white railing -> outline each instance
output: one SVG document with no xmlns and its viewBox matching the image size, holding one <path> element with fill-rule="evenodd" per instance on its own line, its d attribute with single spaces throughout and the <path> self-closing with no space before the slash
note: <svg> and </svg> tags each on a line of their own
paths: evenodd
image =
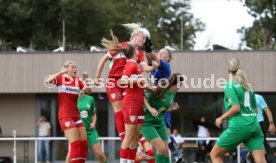
<svg viewBox="0 0 276 163">
<path fill-rule="evenodd" d="M 0 136 L 0 142 L 3 141 L 13 141 L 13 162 L 15 163 L 17 162 L 16 149 L 16 142 L 19 141 L 34 141 L 35 143 L 35 163 L 37 163 L 37 141 L 40 140 L 51 140 L 55 141 L 62 140 L 66 140 L 66 138 L 64 137 L 16 137 L 16 131 L 13 131 L 13 137 L 7 138 L 9 137 L 2 138 Z M 177 138 L 177 140 L 182 141 L 190 141 L 207 140 L 216 140 L 219 138 L 215 137 L 207 138 L 189 137 L 183 137 L 181 138 Z M 104 145 L 105 141 L 116 140 L 122 140 L 118 137 L 100 137 L 101 145 L 103 152 L 104 150 Z M 240 163 L 240 144 L 237 148 L 237 163 Z M 267 141 L 276 141 L 276 138 L 267 138 Z"/>
</svg>

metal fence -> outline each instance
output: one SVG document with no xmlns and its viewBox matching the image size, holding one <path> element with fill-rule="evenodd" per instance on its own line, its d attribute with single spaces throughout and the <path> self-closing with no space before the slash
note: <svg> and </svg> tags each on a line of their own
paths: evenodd
<svg viewBox="0 0 276 163">
<path fill-rule="evenodd" d="M 17 163 L 17 144 L 15 144 L 19 141 L 34 141 L 35 147 L 35 163 L 37 163 L 37 149 L 38 141 L 41 140 L 62 141 L 61 140 L 63 141 L 67 139 L 64 137 L 17 137 L 16 135 L 16 131 L 13 131 L 13 137 L 9 137 L 1 138 L 0 136 L 0 142 L 7 141 L 13 141 L 13 163 Z M 183 142 L 186 141 L 190 141 L 207 140 L 216 140 L 219 138 L 215 137 L 207 138 L 189 137 L 184 137 L 176 139 L 179 140 Z M 113 141 L 120 140 L 120 138 L 118 137 L 100 137 L 101 145 L 103 152 L 104 150 L 105 141 Z M 237 148 L 237 163 L 241 163 L 240 152 L 241 147 L 240 144 Z M 267 138 L 267 141 L 276 141 L 276 138 Z"/>
</svg>

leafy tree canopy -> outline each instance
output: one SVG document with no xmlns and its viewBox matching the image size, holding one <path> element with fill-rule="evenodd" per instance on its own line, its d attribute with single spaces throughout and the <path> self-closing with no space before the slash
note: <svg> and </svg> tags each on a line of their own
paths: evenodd
<svg viewBox="0 0 276 163">
<path fill-rule="evenodd" d="M 191 49 L 194 43 L 193 40 L 197 31 L 202 31 L 204 27 L 203 23 L 199 20 L 194 18 L 190 11 L 190 0 L 181 1 L 161 0 L 105 0 L 15 0 L 11 1 L 7 0 L 0 0 L 0 50 L 6 50 L 15 49 L 16 46 L 22 46 L 39 50 L 52 50 L 62 45 L 62 22 L 65 22 L 66 50 L 80 50 L 89 49 L 89 45 L 96 45 L 100 46 L 100 41 L 103 36 L 109 38 L 109 29 L 112 29 L 121 41 L 129 40 L 130 33 L 120 24 L 127 23 L 139 22 L 151 32 L 151 37 L 155 48 L 163 48 L 166 44 L 180 48 L 180 38 L 181 28 L 180 21 L 183 17 L 184 30 L 183 39 L 183 47 L 186 49 Z"/>
</svg>

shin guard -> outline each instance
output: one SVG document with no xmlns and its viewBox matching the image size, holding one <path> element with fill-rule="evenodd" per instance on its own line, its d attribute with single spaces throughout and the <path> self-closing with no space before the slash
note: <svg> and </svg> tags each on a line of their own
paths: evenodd
<svg viewBox="0 0 276 163">
<path fill-rule="evenodd" d="M 119 111 L 115 113 L 115 119 L 117 131 L 122 141 L 124 139 L 125 133 L 125 127 L 123 113 L 122 111 Z"/>
<path fill-rule="evenodd" d="M 78 141 L 80 142 L 79 155 L 79 159 L 82 160 L 86 160 L 86 158 L 88 154 L 88 141 L 86 140 L 82 140 L 84 141 Z"/>
<path fill-rule="evenodd" d="M 69 153 L 70 158 L 70 162 L 73 163 L 79 163 L 79 156 L 80 158 L 79 151 L 80 145 L 79 141 L 75 141 L 71 143 L 70 144 L 70 155 Z"/>
</svg>

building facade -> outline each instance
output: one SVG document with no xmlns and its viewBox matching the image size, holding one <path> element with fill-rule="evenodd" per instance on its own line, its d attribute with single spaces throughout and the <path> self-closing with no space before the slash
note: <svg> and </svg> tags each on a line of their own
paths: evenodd
<svg viewBox="0 0 276 163">
<path fill-rule="evenodd" d="M 35 123 L 41 115 L 45 115 L 51 123 L 53 136 L 58 137 L 63 136 L 59 126 L 57 118 L 58 108 L 58 92 L 57 88 L 47 88 L 44 83 L 45 78 L 49 75 L 59 71 L 64 62 L 71 59 L 77 63 L 77 74 L 80 76 L 83 71 L 87 71 L 92 79 L 95 75 L 100 58 L 105 54 L 101 53 L 88 53 L 4 53 L 0 54 L 1 75 L 0 86 L 0 124 L 3 133 L 2 137 L 11 137 L 13 130 L 16 130 L 18 137 L 33 137 L 37 135 L 37 131 L 35 127 Z M 197 120 L 204 115 L 211 124 L 224 110 L 223 101 L 223 84 L 227 79 L 227 65 L 228 59 L 235 57 L 239 58 L 242 64 L 242 68 L 247 72 L 248 77 L 256 92 L 263 94 L 270 108 L 276 108 L 276 72 L 276 51 L 213 51 L 211 52 L 174 52 L 171 64 L 172 68 L 172 72 L 179 72 L 185 76 L 185 83 L 177 95 L 175 100 L 180 104 L 181 109 L 172 114 L 172 120 L 174 127 L 178 129 L 183 136 L 196 136 L 196 129 L 193 127 L 192 120 Z M 94 88 L 92 96 L 96 99 L 98 117 L 97 128 L 100 136 L 108 137 L 112 137 L 116 136 L 114 115 L 105 92 L 105 88 Z M 34 142 L 18 142 L 18 153 L 17 151 L 18 162 L 24 162 L 24 160 L 34 160 Z M 52 159 L 56 161 L 63 161 L 67 151 L 67 146 L 66 141 L 56 141 L 51 143 L 52 149 Z M 12 158 L 12 142 L 4 142 L 0 141 L 0 156 L 8 156 Z M 108 154 L 109 159 L 116 157 L 119 144 L 114 142 L 108 142 L 105 147 Z M 107 64 L 102 74 L 103 79 L 107 77 L 108 69 Z M 94 157 L 91 153 L 88 158 L 92 159 Z M 271 110 L 276 116 L 276 111 Z"/>
</svg>

